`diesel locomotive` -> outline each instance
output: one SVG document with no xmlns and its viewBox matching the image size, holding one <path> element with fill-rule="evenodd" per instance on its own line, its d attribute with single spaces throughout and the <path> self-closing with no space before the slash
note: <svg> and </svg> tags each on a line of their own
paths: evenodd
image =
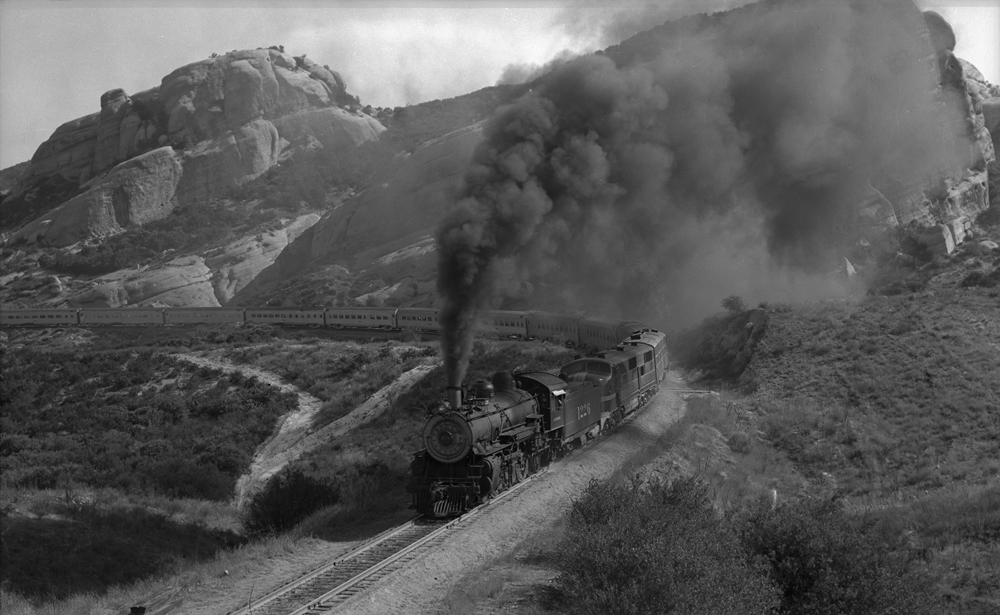
<svg viewBox="0 0 1000 615">
<path fill-rule="evenodd" d="M 611 428 L 648 402 L 664 379 L 668 363 L 664 334 L 635 322 L 634 330 L 617 345 L 591 357 L 579 358 L 561 367 L 559 375 L 542 372 L 511 373 L 498 371 L 490 380 L 478 380 L 467 386 L 447 389 L 447 400 L 425 424 L 422 435 L 425 448 L 414 455 L 408 489 L 413 499 L 413 508 L 429 517 L 458 516 L 526 478 L 558 457 Z"/>
</svg>

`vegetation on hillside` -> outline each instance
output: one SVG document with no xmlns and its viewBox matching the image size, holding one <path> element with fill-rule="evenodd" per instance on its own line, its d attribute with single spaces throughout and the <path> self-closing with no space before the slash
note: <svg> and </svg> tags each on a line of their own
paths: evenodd
<svg viewBox="0 0 1000 615">
<path fill-rule="evenodd" d="M 573 506 L 557 557 L 564 603 L 574 605 L 574 612 L 623 615 L 665 613 L 746 614 L 766 613 L 864 613 L 869 614 L 940 613 L 938 602 L 903 547 L 868 523 L 846 515 L 834 501 L 809 499 L 775 506 L 761 499 L 730 515 L 718 515 L 706 486 L 696 478 L 681 478 L 669 485 L 659 482 L 621 485 L 593 483 Z"/>
<path fill-rule="evenodd" d="M 0 395 L 4 399 L 0 443 L 0 467 L 3 486 L 48 489 L 67 486 L 112 487 L 128 492 L 147 491 L 171 496 L 224 500 L 231 496 L 236 479 L 245 472 L 255 449 L 272 432 L 276 419 L 294 406 L 294 397 L 236 373 L 226 376 L 214 369 L 195 369 L 167 355 L 149 352 L 133 352 L 92 354 L 39 352 L 25 347 L 15 352 L 0 348 Z"/>
<path fill-rule="evenodd" d="M 672 362 L 686 371 L 692 385 L 720 389 L 722 394 L 690 398 L 685 416 L 605 484 L 594 484 L 575 504 L 562 538 L 543 553 L 541 563 L 558 569 L 557 592 L 544 594 L 545 609 L 569 613 L 593 607 L 593 612 L 755 612 L 800 613 L 994 613 L 1000 605 L 1000 562 L 994 541 L 1000 534 L 1000 425 L 995 418 L 1000 407 L 1000 320 L 996 319 L 997 291 L 989 284 L 1000 258 L 969 243 L 949 258 L 899 254 L 899 244 L 889 243 L 881 256 L 874 248 L 861 273 L 876 291 L 853 300 L 800 306 L 766 306 L 750 311 L 738 296 L 722 300 L 726 311 L 670 338 Z M 711 599 L 744 592 L 745 599 L 715 605 Z M 983 223 L 976 240 L 990 237 L 997 229 Z M 708 587 L 719 591 L 688 605 Z"/>
<path fill-rule="evenodd" d="M 42 516 L 22 516 L 3 515 L 0 519 L 3 534 L 2 553 L 4 565 L 0 582 L 7 599 L 12 593 L 40 603 L 70 598 L 75 595 L 94 595 L 106 592 L 109 588 L 127 586 L 152 576 L 181 572 L 189 563 L 211 561 L 220 551 L 238 546 L 243 540 L 233 532 L 208 528 L 203 525 L 176 521 L 161 512 L 140 507 L 124 506 L 98 500 L 84 501 L 69 496 Z"/>
<path fill-rule="evenodd" d="M 83 189 L 78 182 L 64 178 L 60 174 L 49 177 L 39 177 L 35 179 L 33 184 L 17 194 L 12 194 L 2 199 L 2 208 L 0 208 L 0 230 L 11 230 L 17 226 L 43 214 L 81 193 Z"/>
<path fill-rule="evenodd" d="M 380 345 L 373 344 L 341 343 L 293 345 L 282 342 L 228 350 L 225 354 L 226 358 L 238 364 L 250 364 L 276 374 L 286 381 L 326 402 L 313 422 L 314 428 L 319 428 L 343 416 L 377 391 L 426 359 L 437 355 L 437 346 L 427 343 L 412 345 L 390 342 Z"/>
<path fill-rule="evenodd" d="M 0 473 L 3 570 L 0 579 L 3 590 L 41 602 L 96 591 L 183 569 L 182 561 L 205 561 L 243 541 L 222 502 L 231 498 L 236 479 L 246 471 L 255 449 L 272 433 L 277 418 L 294 407 L 294 397 L 248 377 L 195 367 L 158 352 L 129 350 L 81 351 L 74 330 L 50 337 L 32 336 L 38 344 L 11 349 L 6 341 L 0 349 Z M 58 348 L 57 338 L 66 338 L 73 350 Z"/>
</svg>

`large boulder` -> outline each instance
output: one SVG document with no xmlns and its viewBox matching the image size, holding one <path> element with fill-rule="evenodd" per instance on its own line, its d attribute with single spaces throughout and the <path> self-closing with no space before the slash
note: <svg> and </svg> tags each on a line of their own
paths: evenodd
<svg viewBox="0 0 1000 615">
<path fill-rule="evenodd" d="M 92 185 L 88 190 L 20 229 L 13 237 L 60 246 L 68 245 L 89 237 L 114 235 L 129 226 L 138 226 L 166 217 L 173 209 L 176 203 L 174 197 L 181 175 L 181 163 L 171 147 L 163 147 L 141 155 L 118 165 L 106 176 Z"/>
<path fill-rule="evenodd" d="M 950 227 L 942 224 L 934 226 L 920 233 L 917 238 L 918 242 L 928 249 L 932 254 L 946 256 L 952 253 L 955 248 L 955 242 Z"/>
<path fill-rule="evenodd" d="M 273 122 L 282 138 L 290 142 L 295 142 L 310 137 L 318 140 L 328 152 L 342 152 L 348 156 L 355 154 L 357 148 L 366 142 L 376 140 L 386 129 L 375 118 L 362 114 L 354 114 L 337 107 L 328 107 L 319 109 L 306 109 L 276 118 Z"/>
<path fill-rule="evenodd" d="M 261 175 L 277 163 L 280 146 L 279 135 L 273 124 L 266 120 L 257 119 L 223 136 L 200 142 L 194 147 L 185 151 L 182 157 L 184 172 L 177 190 L 178 200 L 182 203 L 189 203 L 219 194 L 225 190 L 245 183 Z"/>
</svg>

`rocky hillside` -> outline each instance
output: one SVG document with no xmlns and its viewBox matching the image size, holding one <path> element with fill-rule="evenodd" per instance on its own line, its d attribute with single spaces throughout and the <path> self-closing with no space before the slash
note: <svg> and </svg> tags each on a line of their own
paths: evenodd
<svg viewBox="0 0 1000 615">
<path fill-rule="evenodd" d="M 0 172 L 0 234 L 5 274 L 0 279 L 0 300 L 6 305 L 155 305 L 350 304 L 431 305 L 437 303 L 434 229 L 462 186 L 463 175 L 482 136 L 483 122 L 497 107 L 520 96 L 529 86 L 496 86 L 456 98 L 389 110 L 362 106 L 336 71 L 277 47 L 225 53 L 184 66 L 163 77 L 157 87 L 131 95 L 119 89 L 104 93 L 97 113 L 62 124 L 28 162 Z M 931 251 L 948 252 L 964 240 L 975 219 L 989 207 L 989 169 L 1000 127 L 1000 88 L 985 81 L 975 67 L 953 56 L 955 37 L 949 25 L 933 13 L 922 14 L 907 0 L 886 4 L 911 35 L 911 56 L 919 58 L 927 88 L 941 107 L 939 121 L 953 132 L 967 166 L 941 170 L 936 177 L 916 176 L 906 167 L 906 152 L 888 152 L 857 204 L 858 218 L 865 225 L 907 227 Z M 728 32 L 750 11 L 766 13 L 785 3 L 772 0 L 725 13 L 687 18 L 654 28 L 602 52 L 622 67 L 684 40 L 693 33 Z"/>
<path fill-rule="evenodd" d="M 235 51 L 181 67 L 162 79 L 160 86 L 131 96 L 118 88 L 102 95 L 100 112 L 65 123 L 37 150 L 17 187 L 4 200 L 2 222 L 5 228 L 28 221 L 12 235 L 12 239 L 43 240 L 50 245 L 65 246 L 90 237 L 108 236 L 129 226 L 163 218 L 176 206 L 198 202 L 254 179 L 277 165 L 280 157 L 316 142 L 348 164 L 356 147 L 377 138 L 384 128 L 377 120 L 352 109 L 343 81 L 337 74 L 304 58 L 296 58 L 276 49 Z"/>
</svg>

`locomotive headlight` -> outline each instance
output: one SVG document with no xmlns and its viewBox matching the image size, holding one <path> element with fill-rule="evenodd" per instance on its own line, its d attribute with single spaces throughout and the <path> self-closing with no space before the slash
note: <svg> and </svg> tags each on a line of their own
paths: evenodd
<svg viewBox="0 0 1000 615">
<path fill-rule="evenodd" d="M 424 440 L 427 452 L 433 458 L 443 463 L 453 463 L 462 459 L 470 452 L 472 444 L 472 431 L 464 417 L 455 413 L 448 413 L 430 418 L 424 429 Z"/>
</svg>

